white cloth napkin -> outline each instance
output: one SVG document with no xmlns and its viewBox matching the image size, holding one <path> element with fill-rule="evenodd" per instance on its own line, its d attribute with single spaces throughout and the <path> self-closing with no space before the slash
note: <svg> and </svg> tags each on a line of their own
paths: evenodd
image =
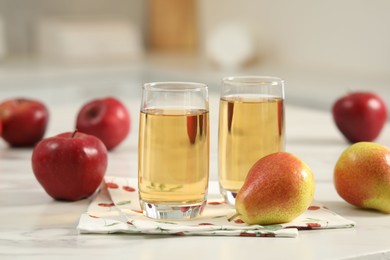
<svg viewBox="0 0 390 260">
<path fill-rule="evenodd" d="M 138 202 L 137 180 L 125 178 L 108 176 L 90 205 L 87 212 L 82 214 L 77 228 L 80 233 L 119 233 L 142 234 L 198 235 L 217 236 L 246 236 L 269 237 L 298 237 L 298 230 L 341 228 L 349 228 L 355 226 L 354 222 L 346 219 L 328 209 L 320 203 L 313 201 L 310 207 L 301 215 L 293 221 L 288 223 L 282 224 L 261 226 L 259 225 L 248 225 L 238 218 L 229 222 L 227 219 L 235 213 L 235 209 L 224 203 L 222 198 L 213 199 L 209 199 L 205 207 L 202 215 L 194 219 L 182 221 L 162 220 L 154 220 L 143 215 Z"/>
</svg>

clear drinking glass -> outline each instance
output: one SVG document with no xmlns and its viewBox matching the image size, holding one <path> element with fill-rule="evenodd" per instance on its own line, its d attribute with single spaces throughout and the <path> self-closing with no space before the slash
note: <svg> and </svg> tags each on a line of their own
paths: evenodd
<svg viewBox="0 0 390 260">
<path fill-rule="evenodd" d="M 248 172 L 254 163 L 259 159 L 268 154 L 284 150 L 285 144 L 284 83 L 280 78 L 273 77 L 253 76 L 223 77 L 220 101 L 219 121 L 218 152 L 219 184 L 221 193 L 225 199 L 230 205 L 234 205 L 237 193 L 242 186 Z"/>
<path fill-rule="evenodd" d="M 206 202 L 209 176 L 209 126 L 208 89 L 206 85 L 200 83 L 182 82 L 158 82 L 156 83 L 148 83 L 143 86 L 143 91 L 140 115 L 138 162 L 138 179 L 140 204 L 144 214 L 149 217 L 159 219 L 187 219 L 195 217 L 201 213 Z"/>
</svg>

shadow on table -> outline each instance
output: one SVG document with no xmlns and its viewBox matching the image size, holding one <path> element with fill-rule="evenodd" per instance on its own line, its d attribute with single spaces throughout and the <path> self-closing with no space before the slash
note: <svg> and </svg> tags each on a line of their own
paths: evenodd
<svg viewBox="0 0 390 260">
<path fill-rule="evenodd" d="M 349 218 L 350 216 L 353 221 L 354 219 L 352 218 L 358 218 L 365 217 L 363 218 L 372 217 L 373 221 L 375 221 L 374 219 L 378 217 L 388 217 L 388 214 L 383 213 L 376 210 L 368 209 L 362 209 L 354 206 L 346 202 L 342 201 L 321 201 L 321 203 L 329 209 L 344 217 Z"/>
</svg>

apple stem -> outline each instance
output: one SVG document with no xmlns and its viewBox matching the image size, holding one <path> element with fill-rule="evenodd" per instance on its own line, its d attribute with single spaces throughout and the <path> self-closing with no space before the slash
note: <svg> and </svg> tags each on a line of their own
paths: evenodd
<svg viewBox="0 0 390 260">
<path fill-rule="evenodd" d="M 24 103 L 27 101 L 23 98 L 17 98 L 19 99 L 15 99 L 17 100 L 15 101 L 17 105 L 19 105 Z"/>
<path fill-rule="evenodd" d="M 238 212 L 236 213 L 227 219 L 229 222 L 236 218 L 236 217 L 240 216 L 240 212 L 239 214 Z"/>
<path fill-rule="evenodd" d="M 76 134 L 78 131 L 77 129 L 76 129 L 71 136 L 71 138 L 74 138 Z"/>
</svg>

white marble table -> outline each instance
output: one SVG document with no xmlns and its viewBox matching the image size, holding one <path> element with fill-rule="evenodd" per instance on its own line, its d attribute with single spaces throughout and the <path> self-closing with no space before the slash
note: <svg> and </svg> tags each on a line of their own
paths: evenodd
<svg viewBox="0 0 390 260">
<path fill-rule="evenodd" d="M 314 171 L 316 179 L 316 188 L 315 199 L 323 203 L 337 213 L 356 222 L 358 226 L 348 229 L 300 231 L 298 238 L 207 237 L 120 235 L 79 235 L 76 229 L 81 212 L 86 211 L 90 199 L 70 203 L 54 201 L 44 192 L 35 179 L 31 169 L 31 149 L 12 149 L 0 140 L 0 259 L 19 257 L 30 259 L 57 259 L 61 258 L 84 259 L 233 259 L 336 259 L 344 258 L 390 259 L 390 216 L 373 211 L 360 210 L 349 205 L 338 196 L 332 184 L 333 167 L 339 155 L 348 145 L 335 128 L 329 112 L 291 106 L 286 107 L 287 150 L 301 157 Z M 138 98 L 125 100 L 133 119 L 132 133 L 121 146 L 109 153 L 109 165 L 107 174 L 120 176 L 137 177 Z M 56 103 L 48 101 L 50 107 L 51 119 L 47 136 L 73 130 L 75 117 L 81 101 Z M 210 100 L 211 120 L 211 193 L 216 192 L 216 143 L 218 104 L 216 96 L 212 95 Z M 390 125 L 388 124 L 377 141 L 390 147 Z"/>
</svg>

